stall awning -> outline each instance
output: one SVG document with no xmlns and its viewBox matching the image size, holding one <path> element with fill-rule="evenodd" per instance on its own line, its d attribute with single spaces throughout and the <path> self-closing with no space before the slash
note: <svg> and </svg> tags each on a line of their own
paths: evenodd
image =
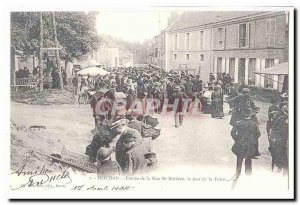
<svg viewBox="0 0 300 205">
<path fill-rule="evenodd" d="M 84 68 L 76 73 L 79 75 L 79 74 L 82 75 L 87 75 L 94 76 L 99 75 L 103 76 L 108 74 L 110 73 L 102 68 L 94 66 L 90 67 Z"/>
<path fill-rule="evenodd" d="M 278 64 L 274 66 L 266 68 L 266 69 L 254 72 L 257 74 L 261 74 L 274 75 L 288 75 L 288 73 L 289 67 L 288 62 L 283 63 L 279 64 Z"/>
</svg>

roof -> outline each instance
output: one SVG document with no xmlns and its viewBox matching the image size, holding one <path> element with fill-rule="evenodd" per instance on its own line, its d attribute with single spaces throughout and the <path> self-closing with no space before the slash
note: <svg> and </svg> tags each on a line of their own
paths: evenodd
<svg viewBox="0 0 300 205">
<path fill-rule="evenodd" d="M 288 75 L 289 66 L 288 62 L 286 62 L 284 63 L 278 64 L 274 66 L 270 67 L 260 71 L 256 71 L 255 73 L 257 74 L 261 74 L 276 75 Z"/>
<path fill-rule="evenodd" d="M 199 26 L 203 26 L 209 24 L 217 23 L 218 22 L 225 21 L 248 16 L 267 12 L 265 11 L 190 11 L 182 14 L 173 24 L 169 26 L 167 30 L 170 31 L 182 29 Z"/>
</svg>

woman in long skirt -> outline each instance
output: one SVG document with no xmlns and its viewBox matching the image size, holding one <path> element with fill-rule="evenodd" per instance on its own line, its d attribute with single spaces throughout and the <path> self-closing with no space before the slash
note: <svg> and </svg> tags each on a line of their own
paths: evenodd
<svg viewBox="0 0 300 205">
<path fill-rule="evenodd" d="M 221 90 L 217 85 L 215 88 L 214 86 L 214 90 L 211 97 L 212 101 L 212 106 L 211 117 L 213 118 L 217 118 L 222 119 L 224 117 L 223 108 L 223 99 L 222 95 Z"/>
</svg>

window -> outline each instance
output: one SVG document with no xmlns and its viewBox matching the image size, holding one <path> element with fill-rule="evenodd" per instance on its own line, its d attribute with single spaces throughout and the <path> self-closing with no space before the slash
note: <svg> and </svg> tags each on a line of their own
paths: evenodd
<svg viewBox="0 0 300 205">
<path fill-rule="evenodd" d="M 190 60 L 190 55 L 188 54 L 186 54 L 186 60 Z"/>
<path fill-rule="evenodd" d="M 203 47 L 203 41 L 204 31 L 200 31 L 200 47 L 199 45 L 200 49 L 203 49 L 204 45 Z"/>
<path fill-rule="evenodd" d="M 218 49 L 222 49 L 223 47 L 223 28 L 218 28 Z"/>
<path fill-rule="evenodd" d="M 276 24 L 275 19 L 271 19 L 273 20 L 267 20 L 267 45 L 270 46 L 275 46 L 275 30 Z"/>
<path fill-rule="evenodd" d="M 239 24 L 237 30 L 238 35 L 237 40 L 238 38 L 237 44 L 238 42 L 238 47 L 242 48 L 247 47 L 249 47 L 249 30 L 250 24 L 248 23 L 244 24 Z"/>
<path fill-rule="evenodd" d="M 222 27 L 218 28 L 214 28 L 213 31 L 213 49 L 217 49 L 221 50 L 225 49 L 225 27 Z"/>
<path fill-rule="evenodd" d="M 204 54 L 200 54 L 200 61 L 204 61 Z"/>
<path fill-rule="evenodd" d="M 246 24 L 240 24 L 239 27 L 239 35 L 240 33 L 239 38 L 239 43 L 240 47 L 246 47 Z"/>
<path fill-rule="evenodd" d="M 178 47 L 177 43 L 178 45 L 178 35 L 176 35 L 178 34 L 174 35 L 174 50 L 177 50 L 178 49 L 177 45 Z"/>
<path fill-rule="evenodd" d="M 273 88 L 273 76 L 271 75 L 265 75 L 265 77 L 264 84 L 265 88 Z M 265 62 L 265 68 L 267 68 L 273 66 L 274 66 L 274 59 L 266 59 Z"/>
<path fill-rule="evenodd" d="M 189 50 L 190 34 L 191 33 L 187 33 L 186 36 L 186 50 Z"/>
<path fill-rule="evenodd" d="M 174 60 L 177 60 L 177 54 L 174 54 Z"/>
</svg>

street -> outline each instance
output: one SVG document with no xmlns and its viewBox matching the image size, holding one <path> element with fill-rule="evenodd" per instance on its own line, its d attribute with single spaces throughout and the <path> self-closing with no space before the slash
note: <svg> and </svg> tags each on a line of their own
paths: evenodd
<svg viewBox="0 0 300 205">
<path fill-rule="evenodd" d="M 199 116 L 185 116 L 183 125 L 178 128 L 174 128 L 174 121 L 172 111 L 166 114 L 154 115 L 160 121 L 161 134 L 157 139 L 153 141 L 153 149 L 157 154 L 159 162 L 158 167 L 160 171 L 167 170 L 176 166 L 184 167 L 211 168 L 217 171 L 226 168 L 231 169 L 234 176 L 236 159 L 235 155 L 231 152 L 231 148 L 233 141 L 230 135 L 231 127 L 229 124 L 230 116 L 225 116 L 224 119 L 214 119 L 207 115 L 201 113 Z M 57 152 L 64 146 L 71 150 L 84 154 L 86 146 L 90 143 L 92 136 L 91 131 L 94 127 L 94 123 L 92 115 L 92 111 L 89 105 L 50 105 L 46 106 L 30 105 L 11 102 L 11 118 L 17 125 L 23 125 L 27 128 L 33 125 L 41 125 L 46 127 L 45 138 L 51 138 L 46 140 L 53 140 L 54 147 L 51 147 L 52 151 L 57 150 Z M 259 141 L 259 147 L 262 155 L 257 160 L 253 160 L 254 173 L 258 170 L 270 170 L 271 159 L 268 150 L 268 142 L 265 130 L 266 116 L 268 103 L 258 103 L 262 110 L 258 115 L 259 121 L 261 122 L 260 127 L 262 134 Z"/>
</svg>

